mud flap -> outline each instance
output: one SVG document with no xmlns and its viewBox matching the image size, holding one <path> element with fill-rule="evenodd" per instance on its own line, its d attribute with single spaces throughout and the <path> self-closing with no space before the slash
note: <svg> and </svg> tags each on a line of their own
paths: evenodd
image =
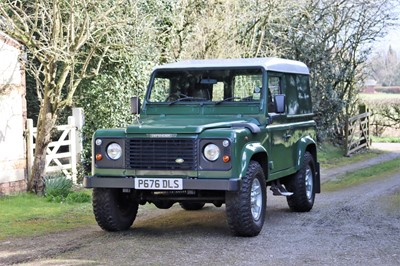
<svg viewBox="0 0 400 266">
<path fill-rule="evenodd" d="M 315 188 L 315 193 L 321 193 L 321 189 L 320 176 L 320 163 L 318 162 L 317 161 L 315 165 L 316 167 L 315 178 L 314 183 L 315 187 L 314 190 Z"/>
</svg>

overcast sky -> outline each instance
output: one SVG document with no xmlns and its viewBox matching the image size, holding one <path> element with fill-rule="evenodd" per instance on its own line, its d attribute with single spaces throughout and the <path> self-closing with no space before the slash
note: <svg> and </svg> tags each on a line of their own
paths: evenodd
<svg viewBox="0 0 400 266">
<path fill-rule="evenodd" d="M 381 40 L 377 42 L 375 50 L 380 51 L 385 50 L 383 51 L 387 51 L 389 47 L 390 44 L 394 50 L 396 50 L 399 55 L 400 55 L 400 5 L 398 5 L 396 9 L 395 13 L 397 13 L 397 19 L 398 19 L 397 23 L 398 25 L 393 27 L 389 30 L 388 35 Z"/>
<path fill-rule="evenodd" d="M 397 51 L 397 53 L 400 53 L 400 26 L 395 29 L 391 30 L 387 36 L 377 43 L 377 47 L 375 47 L 379 50 L 386 50 L 390 47 L 388 46 L 391 45 L 393 49 Z"/>
</svg>

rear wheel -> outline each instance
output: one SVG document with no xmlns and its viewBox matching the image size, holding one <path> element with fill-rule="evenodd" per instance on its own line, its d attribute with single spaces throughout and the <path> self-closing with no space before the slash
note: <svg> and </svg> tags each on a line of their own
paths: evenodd
<svg viewBox="0 0 400 266">
<path fill-rule="evenodd" d="M 248 168 L 246 175 L 242 180 L 242 184 L 241 189 L 237 192 L 226 192 L 226 210 L 228 223 L 231 230 L 234 235 L 243 236 L 255 236 L 259 234 L 264 224 L 266 208 L 266 191 L 265 176 L 262 168 L 259 163 L 255 161 L 251 161 Z"/>
<path fill-rule="evenodd" d="M 294 193 L 292 196 L 287 197 L 287 201 L 289 206 L 291 210 L 299 212 L 307 212 L 311 210 L 313 206 L 315 198 L 315 188 L 314 184 L 315 176 L 315 163 L 312 155 L 308 151 L 304 154 L 302 166 L 299 171 L 294 174 L 285 184 L 287 190 Z"/>
<path fill-rule="evenodd" d="M 134 221 L 136 217 L 138 209 L 138 203 L 134 197 L 132 193 L 123 193 L 121 189 L 101 188 L 93 188 L 93 209 L 96 220 L 98 224 L 103 230 L 110 231 L 117 231 L 126 230 L 130 228 Z"/>
<path fill-rule="evenodd" d="M 181 207 L 185 210 L 189 211 L 193 211 L 202 209 L 204 207 L 205 203 L 200 202 L 196 202 L 184 201 L 179 203 Z"/>
</svg>

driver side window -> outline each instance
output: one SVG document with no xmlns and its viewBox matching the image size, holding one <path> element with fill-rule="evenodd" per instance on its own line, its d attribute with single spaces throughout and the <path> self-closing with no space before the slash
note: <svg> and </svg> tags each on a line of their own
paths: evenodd
<svg viewBox="0 0 400 266">
<path fill-rule="evenodd" d="M 269 76 L 268 79 L 268 112 L 276 112 L 275 108 L 275 104 L 274 99 L 275 99 L 275 95 L 280 94 L 282 94 L 281 85 L 281 78 L 276 76 Z"/>
</svg>

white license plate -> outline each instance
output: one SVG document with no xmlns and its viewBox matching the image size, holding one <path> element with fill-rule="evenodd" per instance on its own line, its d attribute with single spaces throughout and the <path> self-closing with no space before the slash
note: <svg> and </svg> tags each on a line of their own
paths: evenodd
<svg viewBox="0 0 400 266">
<path fill-rule="evenodd" d="M 181 179 L 158 178 L 135 178 L 135 189 L 150 190 L 182 190 L 183 188 L 183 180 Z"/>
</svg>

